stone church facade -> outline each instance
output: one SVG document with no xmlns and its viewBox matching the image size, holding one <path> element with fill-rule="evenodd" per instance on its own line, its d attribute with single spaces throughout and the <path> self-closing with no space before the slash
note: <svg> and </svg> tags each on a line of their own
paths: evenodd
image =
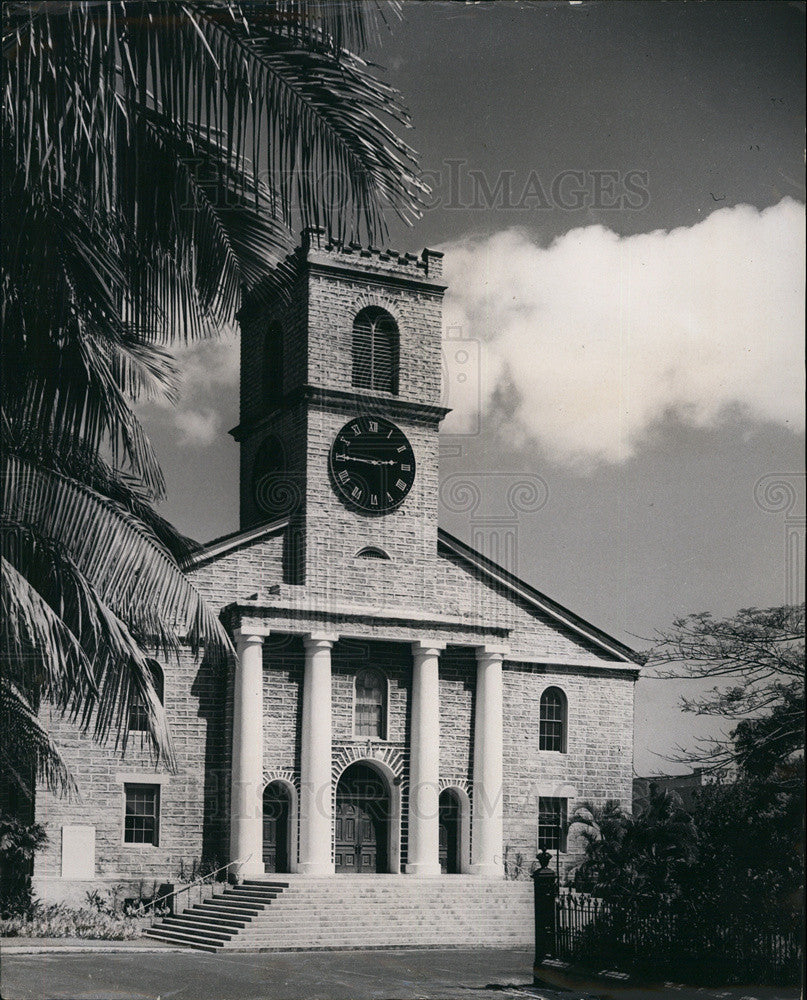
<svg viewBox="0 0 807 1000">
<path fill-rule="evenodd" d="M 420 257 L 332 244 L 319 232 L 307 232 L 302 247 L 246 298 L 242 313 L 241 416 L 233 435 L 241 450 L 240 531 L 200 548 L 188 572 L 196 587 L 221 614 L 237 653 L 225 667 L 187 653 L 154 667 L 177 753 L 173 771 L 152 757 L 136 707 L 125 747 L 97 746 L 55 715 L 49 724 L 77 779 L 83 798 L 70 803 L 39 789 L 35 817 L 49 830 L 48 848 L 35 860 L 35 890 L 42 899 L 68 898 L 97 883 L 172 882 L 199 869 L 238 860 L 240 876 L 253 879 L 280 872 L 313 877 L 383 873 L 434 878 L 444 874 L 500 880 L 518 854 L 526 865 L 545 846 L 567 864 L 576 850 L 563 825 L 577 802 L 613 798 L 629 807 L 632 787 L 633 689 L 638 670 L 632 651 L 438 527 L 438 431 L 446 412 L 441 402 L 442 255 L 426 249 Z"/>
</svg>

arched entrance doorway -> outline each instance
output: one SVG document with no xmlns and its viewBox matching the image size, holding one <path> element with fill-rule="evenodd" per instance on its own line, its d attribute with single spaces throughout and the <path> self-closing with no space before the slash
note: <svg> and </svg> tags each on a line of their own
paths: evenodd
<svg viewBox="0 0 807 1000">
<path fill-rule="evenodd" d="M 451 789 L 447 789 L 440 793 L 439 802 L 439 860 L 442 874 L 458 874 L 462 871 L 461 860 L 461 807 L 457 797 Z"/>
<path fill-rule="evenodd" d="M 378 771 L 368 764 L 357 762 L 347 767 L 338 781 L 336 793 L 335 828 L 335 868 L 337 873 L 371 874 L 389 872 L 389 840 L 391 809 L 389 788 L 385 779 Z"/>
<path fill-rule="evenodd" d="M 267 873 L 286 873 L 291 871 L 291 799 L 289 790 L 283 782 L 273 781 L 264 788 L 263 799 L 263 862 Z"/>
</svg>

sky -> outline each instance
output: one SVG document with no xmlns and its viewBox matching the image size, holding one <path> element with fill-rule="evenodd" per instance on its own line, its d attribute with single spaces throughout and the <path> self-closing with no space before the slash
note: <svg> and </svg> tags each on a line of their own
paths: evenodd
<svg viewBox="0 0 807 1000">
<path fill-rule="evenodd" d="M 448 531 L 491 552 L 504 532 L 516 541 L 504 561 L 535 587 L 635 648 L 647 648 L 657 630 L 693 611 L 722 615 L 804 599 L 803 576 L 784 546 L 788 535 L 804 541 L 804 3 L 589 2 L 403 3 L 403 15 L 368 56 L 403 95 L 414 123 L 406 138 L 418 151 L 432 193 L 422 219 L 410 229 L 390 216 L 388 246 L 417 253 L 425 246 L 444 250 L 447 290 L 444 316 L 444 397 L 452 412 L 441 429 L 441 522 Z M 238 528 L 238 448 L 226 432 L 237 424 L 238 339 L 227 338 L 183 351 L 184 390 L 178 408 L 150 406 L 143 415 L 166 474 L 169 497 L 161 512 L 200 542 Z M 643 774 L 686 770 L 666 759 L 713 729 L 713 722 L 679 712 L 680 683 L 640 678 L 636 693 L 636 771 Z M 470 478 L 480 485 L 484 499 L 478 510 L 461 510 L 454 487 Z M 522 483 L 533 501 L 508 506 L 507 489 Z"/>
</svg>

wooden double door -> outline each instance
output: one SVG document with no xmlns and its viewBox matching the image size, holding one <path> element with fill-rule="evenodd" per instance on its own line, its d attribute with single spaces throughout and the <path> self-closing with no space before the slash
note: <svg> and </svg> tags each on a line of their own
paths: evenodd
<svg viewBox="0 0 807 1000">
<path fill-rule="evenodd" d="M 264 789 L 263 802 L 263 862 L 267 873 L 286 873 L 290 871 L 291 836 L 290 823 L 290 799 L 288 791 L 284 785 L 279 782 L 273 782 Z"/>
<path fill-rule="evenodd" d="M 450 791 L 446 790 L 441 793 L 439 800 L 439 860 L 442 874 L 459 874 L 461 870 L 460 861 L 460 829 L 461 815 L 459 803 Z"/>
<path fill-rule="evenodd" d="M 388 872 L 388 847 L 390 815 L 390 799 L 386 783 L 379 773 L 367 765 L 353 764 L 345 771 L 337 785 L 335 821 L 335 868 L 338 873 L 371 874 Z"/>
</svg>

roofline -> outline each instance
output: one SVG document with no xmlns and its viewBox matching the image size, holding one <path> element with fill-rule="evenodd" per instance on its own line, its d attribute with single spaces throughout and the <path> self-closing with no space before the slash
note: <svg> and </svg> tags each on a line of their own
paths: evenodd
<svg viewBox="0 0 807 1000">
<path fill-rule="evenodd" d="M 503 585 L 509 590 L 576 633 L 624 661 L 641 664 L 641 657 L 637 652 L 551 599 L 507 570 L 441 528 L 438 528 L 438 541 L 455 554 L 488 577 Z"/>
<path fill-rule="evenodd" d="M 513 574 L 443 529 L 438 527 L 438 541 L 462 560 L 545 614 L 559 622 L 572 631 L 615 656 L 621 661 L 641 664 L 641 657 L 635 650 L 615 639 L 563 606 L 548 597 Z M 290 520 L 286 517 L 267 524 L 222 536 L 207 543 L 185 561 L 183 567 L 187 572 L 212 559 L 220 557 L 237 548 L 277 533 L 288 527 Z"/>
<path fill-rule="evenodd" d="M 267 524 L 263 524 L 251 529 L 241 530 L 222 536 L 207 543 L 189 557 L 183 565 L 183 569 L 190 570 L 211 559 L 219 557 L 243 545 L 248 544 L 287 528 L 290 519 L 286 517 Z"/>
</svg>

